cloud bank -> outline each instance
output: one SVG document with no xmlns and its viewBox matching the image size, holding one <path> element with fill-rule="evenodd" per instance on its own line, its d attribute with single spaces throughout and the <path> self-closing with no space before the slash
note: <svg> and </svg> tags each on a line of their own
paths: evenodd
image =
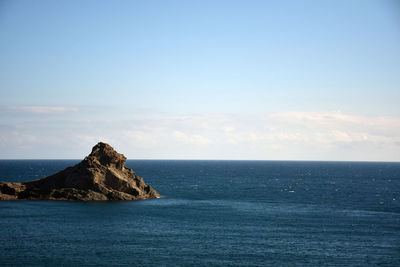
<svg viewBox="0 0 400 267">
<path fill-rule="evenodd" d="M 400 117 L 392 116 L 367 116 L 348 114 L 337 112 L 290 112 L 266 114 L 215 114 L 163 115 L 141 116 L 132 114 L 126 118 L 107 120 L 96 114 L 82 116 L 79 108 L 53 107 L 23 107 L 16 109 L 39 114 L 43 119 L 35 118 L 27 121 L 20 118 L 2 125 L 0 137 L 1 158 L 81 158 L 93 144 L 101 140 L 108 142 L 131 158 L 168 159 L 206 159 L 281 160 L 357 160 L 380 161 L 400 161 Z M 71 112 L 68 119 L 47 116 L 55 112 Z"/>
<path fill-rule="evenodd" d="M 79 108 L 74 106 L 9 106 L 4 108 L 13 111 L 17 111 L 35 114 L 49 114 L 60 113 L 71 112 L 75 112 L 79 111 Z"/>
</svg>

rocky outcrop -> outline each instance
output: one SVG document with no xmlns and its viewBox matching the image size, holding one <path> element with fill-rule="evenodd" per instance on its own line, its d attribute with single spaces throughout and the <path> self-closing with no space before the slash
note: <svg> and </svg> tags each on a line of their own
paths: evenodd
<svg viewBox="0 0 400 267">
<path fill-rule="evenodd" d="M 110 145 L 101 142 L 93 147 L 91 154 L 75 166 L 69 167 L 62 171 L 50 176 L 37 180 L 19 183 L 15 182 L 0 182 L 0 200 L 62 200 L 85 201 L 118 200 L 134 200 L 159 198 L 160 194 L 149 185 L 147 185 L 141 177 L 137 176 L 133 170 L 125 167 L 126 157 L 116 152 Z"/>
</svg>

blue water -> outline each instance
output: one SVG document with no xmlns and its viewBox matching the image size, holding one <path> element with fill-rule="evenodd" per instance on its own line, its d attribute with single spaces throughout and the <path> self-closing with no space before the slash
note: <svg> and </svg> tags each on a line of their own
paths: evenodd
<svg viewBox="0 0 400 267">
<path fill-rule="evenodd" d="M 163 195 L 163 199 L 121 202 L 92 202 L 0 201 L 0 266 L 30 265 L 45 266 L 57 265 L 66 266 L 98 265 L 167 266 L 400 266 L 400 163 L 310 162 L 251 161 L 155 161 L 131 160 L 126 163 Z M 64 160 L 12 161 L 4 160 L 0 162 L 0 180 L 17 181 L 36 179 L 54 173 L 79 161 Z"/>
</svg>

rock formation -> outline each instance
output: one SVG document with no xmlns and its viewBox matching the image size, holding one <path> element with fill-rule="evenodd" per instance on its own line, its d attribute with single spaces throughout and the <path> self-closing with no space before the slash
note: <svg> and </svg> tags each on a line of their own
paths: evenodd
<svg viewBox="0 0 400 267">
<path fill-rule="evenodd" d="M 116 200 L 133 200 L 159 198 L 159 193 L 150 186 L 146 184 L 142 178 L 137 176 L 133 170 L 125 167 L 126 157 L 116 152 L 110 145 L 101 142 L 93 147 L 91 154 L 75 166 L 69 167 L 62 171 L 50 176 L 37 180 L 25 182 L 0 182 L 0 200 L 62 200 L 85 201 Z"/>
</svg>

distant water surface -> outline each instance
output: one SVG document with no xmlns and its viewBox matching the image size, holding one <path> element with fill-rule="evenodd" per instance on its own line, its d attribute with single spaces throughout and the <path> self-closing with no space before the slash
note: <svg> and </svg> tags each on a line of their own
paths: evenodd
<svg viewBox="0 0 400 267">
<path fill-rule="evenodd" d="M 178 161 L 128 160 L 126 164 L 163 195 L 162 199 L 120 202 L 85 202 L 17 201 L 0 201 L 0 266 L 28 265 L 33 266 L 125 265 L 134 266 L 330 266 L 400 266 L 400 163 L 311 162 L 261 161 Z M 79 162 L 78 160 L 0 160 L 0 180 L 17 181 L 37 179 L 54 173 Z"/>
</svg>

